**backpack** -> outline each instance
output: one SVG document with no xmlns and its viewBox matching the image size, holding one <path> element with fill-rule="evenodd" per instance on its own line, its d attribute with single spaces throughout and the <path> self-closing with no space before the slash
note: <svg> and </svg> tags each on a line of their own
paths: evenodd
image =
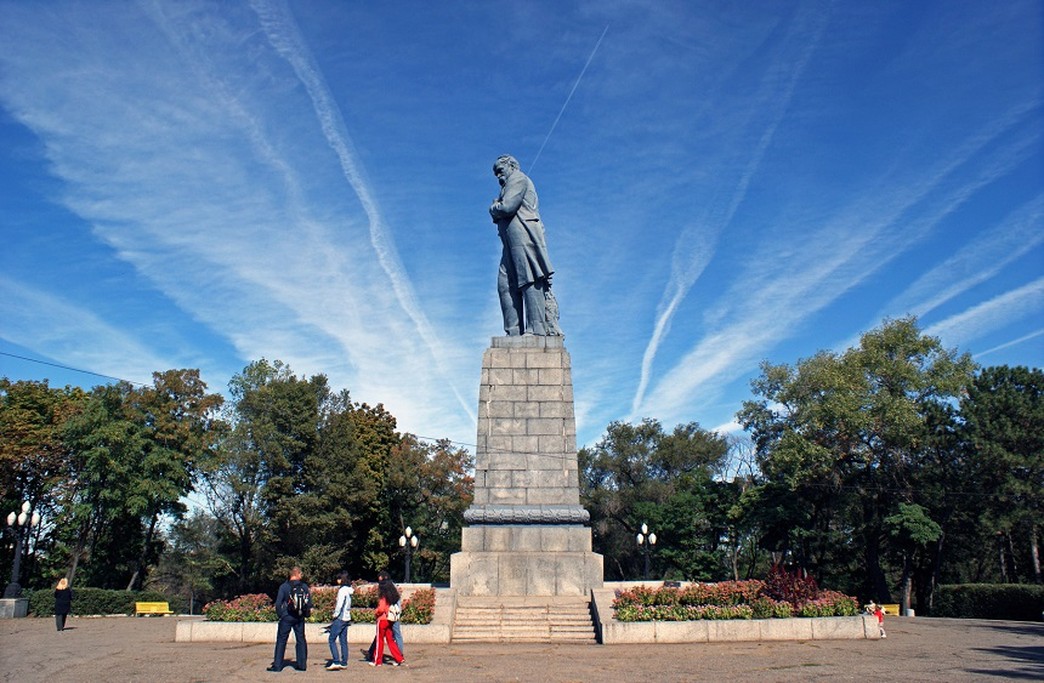
<svg viewBox="0 0 1044 683">
<path fill-rule="evenodd" d="M 388 611 L 386 617 L 389 622 L 395 622 L 400 620 L 401 614 L 401 605 L 397 603 L 389 606 Z"/>
<path fill-rule="evenodd" d="M 299 618 L 305 618 L 310 617 L 312 606 L 309 589 L 305 583 L 298 581 L 291 584 L 290 592 L 287 604 L 287 608 L 290 615 Z"/>
</svg>

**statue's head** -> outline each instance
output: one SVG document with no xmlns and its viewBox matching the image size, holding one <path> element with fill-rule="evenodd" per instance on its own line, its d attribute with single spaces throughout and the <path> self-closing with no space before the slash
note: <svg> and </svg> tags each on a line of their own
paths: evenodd
<svg viewBox="0 0 1044 683">
<path fill-rule="evenodd" d="M 493 172 L 503 186 L 506 179 L 515 171 L 519 170 L 519 163 L 512 155 L 501 155 L 496 161 L 493 166 Z"/>
</svg>

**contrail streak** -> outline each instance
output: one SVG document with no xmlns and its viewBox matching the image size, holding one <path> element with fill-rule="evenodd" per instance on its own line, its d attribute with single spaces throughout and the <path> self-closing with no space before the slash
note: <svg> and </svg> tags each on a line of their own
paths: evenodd
<svg viewBox="0 0 1044 683">
<path fill-rule="evenodd" d="M 548 141 L 555 129 L 578 86 L 596 53 L 609 28 L 609 24 L 607 24 L 574 84 L 562 107 L 559 112 L 541 146 L 529 167 L 527 172 L 531 172 L 535 165 Z"/>
<path fill-rule="evenodd" d="M 413 323 L 444 377 L 450 377 L 445 365 L 442 346 L 418 302 L 382 216 L 376 199 L 371 191 L 363 169 L 356 159 L 356 154 L 339 109 L 318 67 L 304 43 L 286 0 L 252 0 L 253 9 L 258 16 L 269 42 L 291 66 L 305 87 L 311 100 L 322 131 L 341 164 L 343 174 L 357 195 L 369 221 L 371 244 L 401 306 Z M 453 382 L 448 382 L 462 408 L 472 419 L 476 419 L 474 413 Z"/>
</svg>

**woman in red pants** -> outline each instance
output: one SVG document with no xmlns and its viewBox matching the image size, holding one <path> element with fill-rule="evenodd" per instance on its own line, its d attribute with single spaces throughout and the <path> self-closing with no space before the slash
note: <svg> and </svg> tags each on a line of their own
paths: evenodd
<svg viewBox="0 0 1044 683">
<path fill-rule="evenodd" d="M 389 579 L 378 584 L 378 604 L 375 612 L 377 624 L 377 647 L 374 658 L 369 662 L 371 666 L 379 666 L 383 664 L 383 649 L 386 642 L 394 661 L 394 667 L 403 664 L 404 658 L 394 640 L 392 633 L 392 621 L 397 619 L 399 615 L 389 615 L 390 608 L 399 602 L 400 597 L 397 589 Z M 393 617 L 389 621 L 389 616 Z"/>
</svg>

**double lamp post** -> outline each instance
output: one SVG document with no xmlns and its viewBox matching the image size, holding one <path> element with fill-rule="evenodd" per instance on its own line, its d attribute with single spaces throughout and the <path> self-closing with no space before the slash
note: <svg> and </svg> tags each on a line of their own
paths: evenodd
<svg viewBox="0 0 1044 683">
<path fill-rule="evenodd" d="M 26 501 L 21 504 L 21 511 L 11 511 L 7 517 L 7 525 L 15 537 L 15 551 L 10 580 L 4 591 L 3 599 L 9 599 L 21 597 L 22 590 L 19 583 L 21 559 L 24 553 L 23 548 L 27 544 L 31 528 L 38 525 L 40 521 L 40 515 L 35 512 L 30 513 L 31 505 Z"/>
<path fill-rule="evenodd" d="M 652 548 L 657 543 L 657 538 L 655 533 L 650 533 L 647 524 L 643 523 L 641 526 L 641 532 L 637 534 L 636 538 L 638 547 L 644 554 L 644 569 L 643 580 L 648 580 L 650 571 L 650 559 Z"/>
<path fill-rule="evenodd" d="M 419 542 L 419 537 L 415 535 L 411 527 L 407 526 L 399 539 L 399 544 L 405 555 L 404 566 L 404 583 L 411 583 L 411 560 L 413 552 L 417 549 Z"/>
</svg>

